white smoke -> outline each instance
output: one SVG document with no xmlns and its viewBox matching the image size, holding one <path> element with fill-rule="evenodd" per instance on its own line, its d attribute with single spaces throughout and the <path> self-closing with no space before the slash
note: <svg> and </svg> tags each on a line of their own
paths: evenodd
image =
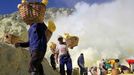
<svg viewBox="0 0 134 75">
<path fill-rule="evenodd" d="M 134 10 L 134 0 L 115 0 L 115 1 L 107 3 L 99 4 L 92 4 L 92 5 L 82 2 L 80 2 L 75 5 L 75 10 L 71 15 L 67 16 L 61 16 L 56 18 L 56 22 L 57 28 L 56 32 L 55 32 L 52 40 L 56 40 L 57 36 L 66 32 L 79 36 L 80 40 L 78 47 L 77 47 L 72 50 L 70 50 L 70 52 L 72 56 L 74 65 L 75 65 L 78 63 L 76 62 L 78 57 L 81 52 L 84 53 L 86 61 L 86 65 L 93 65 L 93 62 L 95 62 L 99 59 L 104 58 L 118 58 L 122 59 L 126 58 L 133 57 L 134 53 Z"/>
</svg>

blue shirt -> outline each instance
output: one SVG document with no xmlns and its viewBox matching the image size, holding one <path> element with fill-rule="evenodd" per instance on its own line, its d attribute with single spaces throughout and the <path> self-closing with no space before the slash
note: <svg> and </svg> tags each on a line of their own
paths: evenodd
<svg viewBox="0 0 134 75">
<path fill-rule="evenodd" d="M 84 68 L 84 64 L 85 64 L 84 60 L 84 56 L 82 55 L 81 54 L 78 58 L 77 62 L 79 67 Z"/>
<path fill-rule="evenodd" d="M 30 51 L 32 51 L 32 52 L 36 50 L 41 51 L 45 51 L 47 46 L 47 41 L 46 37 L 45 32 L 47 28 L 45 24 L 43 23 L 33 23 L 30 27 L 28 31 L 28 37 L 29 41 L 24 43 L 20 43 L 20 46 L 23 47 L 29 47 Z"/>
</svg>

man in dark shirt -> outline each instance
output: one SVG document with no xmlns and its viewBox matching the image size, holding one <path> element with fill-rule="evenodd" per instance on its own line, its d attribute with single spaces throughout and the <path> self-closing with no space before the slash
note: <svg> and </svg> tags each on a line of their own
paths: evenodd
<svg viewBox="0 0 134 75">
<path fill-rule="evenodd" d="M 82 52 L 78 58 L 77 62 L 79 67 L 80 67 L 80 75 L 83 75 L 85 71 L 85 67 L 84 63 L 85 65 L 84 56 Z"/>
<path fill-rule="evenodd" d="M 31 56 L 31 59 L 29 65 L 29 69 L 30 75 L 44 75 L 43 67 L 41 63 L 43 60 L 44 56 L 46 52 L 47 44 L 47 39 L 45 33 L 45 32 L 47 29 L 46 25 L 43 23 L 34 23 L 32 24 L 31 24 L 29 29 L 28 32 L 29 41 L 28 42 L 18 43 L 15 44 L 15 47 L 29 47 L 30 52 Z"/>
</svg>

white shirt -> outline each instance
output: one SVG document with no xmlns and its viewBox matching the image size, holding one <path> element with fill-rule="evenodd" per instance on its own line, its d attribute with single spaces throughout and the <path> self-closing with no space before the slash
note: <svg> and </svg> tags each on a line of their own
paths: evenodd
<svg viewBox="0 0 134 75">
<path fill-rule="evenodd" d="M 66 54 L 67 54 L 68 50 L 68 49 L 67 45 L 63 44 L 58 44 L 56 49 L 56 53 L 59 53 L 59 56 Z"/>
</svg>

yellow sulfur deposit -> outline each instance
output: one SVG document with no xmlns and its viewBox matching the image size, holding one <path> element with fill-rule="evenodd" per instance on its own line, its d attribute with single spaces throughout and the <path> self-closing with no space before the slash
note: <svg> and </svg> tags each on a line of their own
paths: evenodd
<svg viewBox="0 0 134 75">
<path fill-rule="evenodd" d="M 115 64 L 115 60 L 113 59 L 110 60 L 112 66 L 113 65 Z"/>
<path fill-rule="evenodd" d="M 52 52 L 53 53 L 55 53 L 56 45 L 54 42 L 51 42 L 49 45 L 50 49 Z"/>
<path fill-rule="evenodd" d="M 42 0 L 42 2 L 45 6 L 46 5 L 48 4 L 48 0 Z"/>
<path fill-rule="evenodd" d="M 19 8 L 21 5 L 22 4 L 18 4 L 17 8 Z"/>
<path fill-rule="evenodd" d="M 56 49 L 56 44 L 54 42 L 50 42 L 49 46 L 51 50 L 52 49 Z"/>
<path fill-rule="evenodd" d="M 54 32 L 56 29 L 55 23 L 51 20 L 49 20 L 48 23 L 48 29 L 52 32 Z"/>
<path fill-rule="evenodd" d="M 71 37 L 69 33 L 64 33 L 63 38 L 66 39 Z"/>
<path fill-rule="evenodd" d="M 26 3 L 28 1 L 26 0 L 22 0 L 22 3 Z"/>
</svg>

